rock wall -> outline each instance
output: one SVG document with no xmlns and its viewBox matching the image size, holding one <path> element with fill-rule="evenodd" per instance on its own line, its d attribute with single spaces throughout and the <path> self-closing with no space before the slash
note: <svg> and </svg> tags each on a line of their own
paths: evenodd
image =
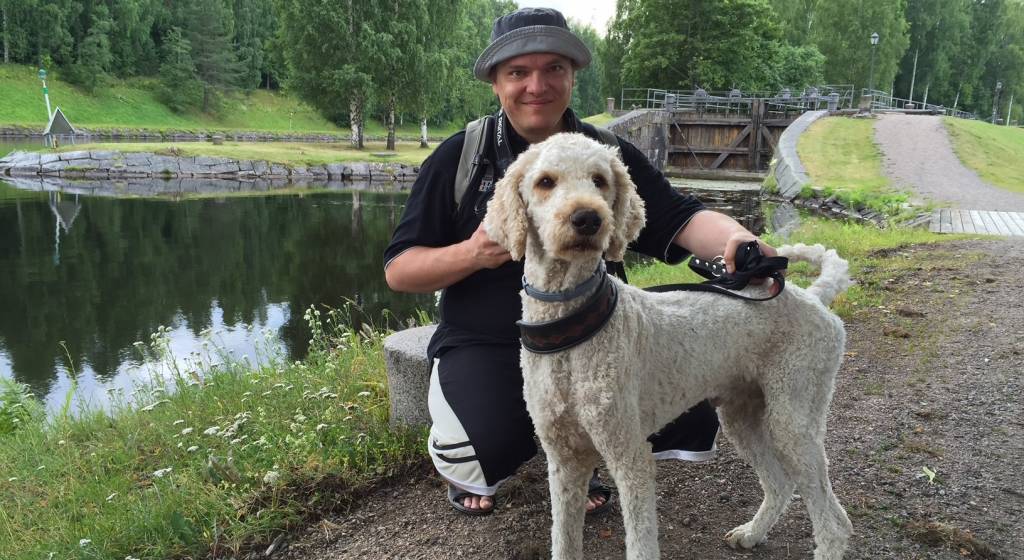
<svg viewBox="0 0 1024 560">
<path fill-rule="evenodd" d="M 125 153 L 113 151 L 71 151 L 58 153 L 14 152 L 0 159 L 0 175 L 14 177 L 55 177 L 84 179 L 181 178 L 213 178 L 237 180 L 270 179 L 285 179 L 291 181 L 339 181 L 362 180 L 389 181 L 412 181 L 418 172 L 418 167 L 399 163 L 335 163 L 311 166 L 289 166 L 258 160 L 235 160 L 227 158 L 202 156 L 178 156 L 149 153 Z"/>
<path fill-rule="evenodd" d="M 797 153 L 797 145 L 801 134 L 814 122 L 820 118 L 829 114 L 827 110 L 811 111 L 805 113 L 786 128 L 780 138 L 775 157 L 777 161 L 775 165 L 774 172 L 778 187 L 778 192 L 783 198 L 790 200 L 799 195 L 803 186 L 810 183 L 810 179 Z"/>
</svg>

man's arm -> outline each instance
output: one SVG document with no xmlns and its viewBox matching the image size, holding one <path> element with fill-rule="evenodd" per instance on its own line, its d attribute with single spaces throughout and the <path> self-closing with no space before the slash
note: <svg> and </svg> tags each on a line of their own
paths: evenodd
<svg viewBox="0 0 1024 560">
<path fill-rule="evenodd" d="M 770 257 L 778 255 L 776 250 L 762 241 L 732 218 L 724 214 L 705 210 L 694 215 L 686 226 L 676 236 L 674 243 L 703 258 L 709 260 L 719 255 L 723 256 L 728 272 L 735 272 L 735 252 L 742 243 L 757 240 L 763 255 Z"/>
<path fill-rule="evenodd" d="M 386 282 L 391 289 L 399 292 L 428 293 L 447 287 L 465 278 L 478 270 L 495 268 L 512 259 L 510 253 L 489 238 L 481 225 L 470 238 L 462 242 L 444 247 L 412 247 L 394 258 L 385 269 Z"/>
</svg>

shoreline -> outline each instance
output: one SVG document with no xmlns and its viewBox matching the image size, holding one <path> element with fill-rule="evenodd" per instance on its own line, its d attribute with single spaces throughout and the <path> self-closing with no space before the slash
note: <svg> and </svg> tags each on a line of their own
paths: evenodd
<svg viewBox="0 0 1024 560">
<path fill-rule="evenodd" d="M 93 129 L 82 127 L 76 127 L 77 135 L 86 142 L 97 140 L 129 140 L 134 139 L 156 141 L 178 141 L 199 142 L 212 140 L 214 136 L 220 136 L 227 140 L 249 142 L 289 142 L 350 143 L 351 133 L 334 133 L 323 131 L 290 132 L 249 130 L 191 130 L 171 129 L 125 128 L 118 127 Z M 9 125 L 0 125 L 0 139 L 41 139 L 45 136 L 37 126 Z M 386 136 L 373 136 L 364 134 L 364 142 L 384 141 Z M 398 140 L 419 141 L 419 135 L 406 137 L 399 135 Z M 428 142 L 441 142 L 446 136 L 428 136 Z"/>
<path fill-rule="evenodd" d="M 265 160 L 235 159 L 225 157 L 168 155 L 149 152 L 125 152 L 106 150 L 83 150 L 57 153 L 44 153 L 15 151 L 0 159 L 0 176 L 20 178 L 38 178 L 55 177 L 77 179 L 187 179 L 191 178 L 240 180 L 275 179 L 294 182 L 364 180 L 391 181 L 412 181 L 418 173 L 420 167 L 398 162 L 365 162 L 331 163 L 316 165 L 297 165 L 277 163 Z"/>
</svg>

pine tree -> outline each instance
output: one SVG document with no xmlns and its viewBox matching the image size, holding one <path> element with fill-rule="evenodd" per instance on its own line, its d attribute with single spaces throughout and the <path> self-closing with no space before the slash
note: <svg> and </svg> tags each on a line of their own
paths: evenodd
<svg viewBox="0 0 1024 560">
<path fill-rule="evenodd" d="M 163 62 L 160 67 L 160 86 L 158 91 L 160 101 L 176 112 L 182 112 L 189 108 L 199 105 L 202 99 L 202 86 L 196 77 L 191 52 L 191 46 L 188 40 L 184 38 L 179 28 L 173 26 L 164 39 L 163 46 L 164 53 Z"/>
</svg>

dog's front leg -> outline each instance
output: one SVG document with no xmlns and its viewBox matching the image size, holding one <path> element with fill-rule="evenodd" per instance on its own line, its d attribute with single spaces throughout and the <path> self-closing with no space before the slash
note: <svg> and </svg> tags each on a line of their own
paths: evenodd
<svg viewBox="0 0 1024 560">
<path fill-rule="evenodd" d="M 626 535 L 626 555 L 628 560 L 657 560 L 660 554 L 659 550 L 655 490 L 655 481 L 656 469 L 650 445 L 638 431 L 635 437 L 628 437 L 618 441 L 603 442 L 616 447 L 608 452 L 595 440 L 619 491 Z"/>
<path fill-rule="evenodd" d="M 593 463 L 581 461 L 581 457 L 566 450 L 546 449 L 548 460 L 549 482 L 552 507 L 552 560 L 575 560 L 583 558 L 583 529 L 586 506 L 588 481 L 592 473 Z"/>
</svg>

